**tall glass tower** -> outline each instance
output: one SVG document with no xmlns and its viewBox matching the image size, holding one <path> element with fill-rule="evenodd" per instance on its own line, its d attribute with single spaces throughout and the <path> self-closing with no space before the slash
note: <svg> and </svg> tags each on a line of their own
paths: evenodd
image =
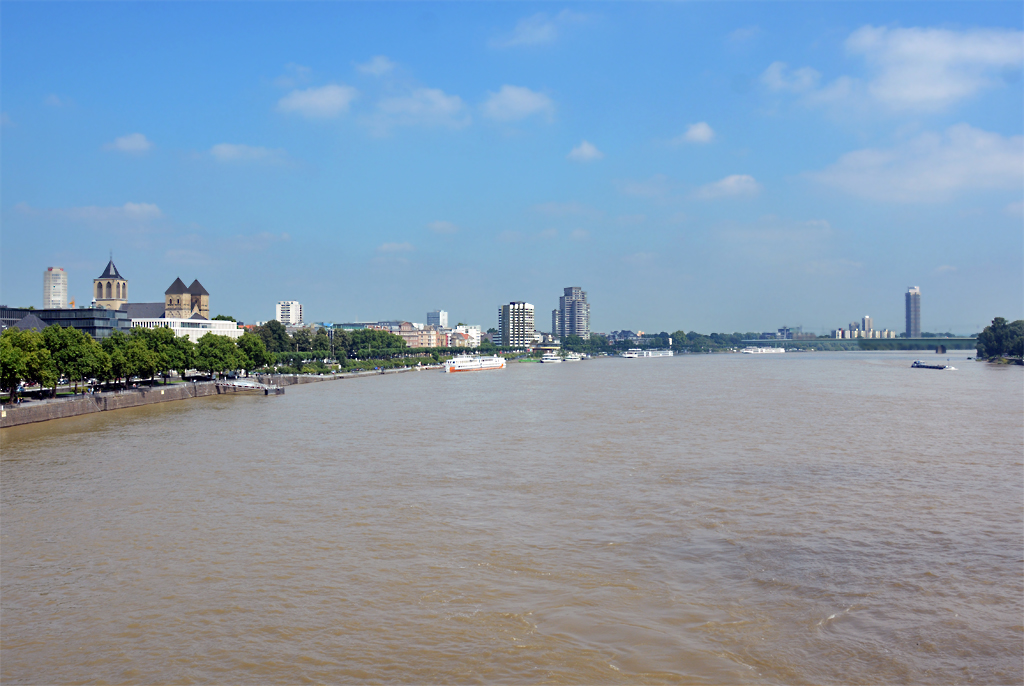
<svg viewBox="0 0 1024 686">
<path fill-rule="evenodd" d="M 921 310 L 921 295 L 920 288 L 915 286 L 909 288 L 905 296 L 906 310 L 906 338 L 921 338 L 921 322 L 920 318 Z"/>
</svg>

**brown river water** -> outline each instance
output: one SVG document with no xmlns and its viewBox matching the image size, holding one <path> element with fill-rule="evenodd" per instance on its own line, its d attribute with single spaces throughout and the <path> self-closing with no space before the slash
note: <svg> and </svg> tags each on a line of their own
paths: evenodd
<svg viewBox="0 0 1024 686">
<path fill-rule="evenodd" d="M 977 364 L 959 352 L 680 356 L 661 359 L 605 359 L 555 365 L 511 364 L 507 370 L 455 375 L 425 372 L 288 387 L 285 397 L 216 396 L 7 429 L 0 436 L 0 678 L 5 683 L 401 683 L 1020 684 L 1024 677 L 1024 369 Z M 914 357 L 952 362 L 958 371 L 910 370 Z"/>
</svg>

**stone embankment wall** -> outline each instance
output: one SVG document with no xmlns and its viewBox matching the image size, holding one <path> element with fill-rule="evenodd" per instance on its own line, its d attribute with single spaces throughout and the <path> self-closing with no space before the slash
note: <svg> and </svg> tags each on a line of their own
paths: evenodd
<svg viewBox="0 0 1024 686">
<path fill-rule="evenodd" d="M 0 415 L 0 428 L 106 411 L 136 407 L 156 403 L 240 392 L 249 393 L 253 392 L 209 382 L 197 383 L 186 383 L 163 386 L 157 385 L 150 388 L 143 388 L 81 396 L 70 399 L 56 399 L 30 402 L 20 405 L 4 405 Z"/>
<path fill-rule="evenodd" d="M 136 407 L 148 404 L 230 393 L 252 393 L 254 391 L 208 382 L 168 385 L 83 396 L 71 399 L 57 399 L 42 401 L 34 401 L 21 405 L 5 405 L 0 413 L 0 428 L 106 411 Z M 429 366 L 325 375 L 260 375 L 253 377 L 263 384 L 279 386 L 278 394 L 283 394 L 283 386 L 351 378 L 358 378 L 425 370 L 436 370 L 440 366 Z"/>
</svg>

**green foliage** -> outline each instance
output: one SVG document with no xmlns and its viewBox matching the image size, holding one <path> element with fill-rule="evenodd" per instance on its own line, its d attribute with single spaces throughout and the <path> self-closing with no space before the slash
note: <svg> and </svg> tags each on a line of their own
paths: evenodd
<svg viewBox="0 0 1024 686">
<path fill-rule="evenodd" d="M 50 353 L 51 361 L 57 377 L 53 381 L 54 394 L 56 390 L 56 385 L 59 377 L 64 377 L 75 383 L 76 392 L 78 383 L 86 376 L 92 373 L 92 364 L 93 360 L 90 350 L 95 344 L 91 337 L 79 330 L 71 327 L 63 328 L 56 324 L 46 327 L 42 333 L 43 343 Z"/>
<path fill-rule="evenodd" d="M 261 326 L 257 327 L 252 331 L 262 339 L 268 352 L 275 353 L 285 352 L 293 349 L 291 344 L 291 340 L 283 324 L 276 320 L 272 320 Z"/>
<path fill-rule="evenodd" d="M 196 346 L 195 364 L 197 369 L 208 372 L 211 376 L 226 371 L 242 368 L 243 356 L 231 338 L 208 333 L 200 338 Z"/>
<path fill-rule="evenodd" d="M 368 358 L 387 359 L 406 352 L 407 346 L 405 340 L 400 336 L 384 331 L 372 329 L 351 330 L 347 353 L 351 356 L 362 358 Z"/>
<path fill-rule="evenodd" d="M 976 347 L 978 357 L 982 359 L 994 359 L 1004 357 L 1024 358 L 1024 320 L 1017 320 L 1011 323 L 1007 323 L 1006 318 L 997 317 L 978 335 Z"/>
<path fill-rule="evenodd" d="M 311 350 L 316 351 L 320 351 L 331 352 L 331 341 L 325 328 L 320 327 L 312 338 L 311 345 Z"/>
<path fill-rule="evenodd" d="M 289 349 L 299 352 L 310 352 L 314 349 L 312 348 L 313 336 L 308 329 L 303 328 L 295 332 L 291 337 L 291 345 Z"/>
<path fill-rule="evenodd" d="M 22 331 L 13 327 L 4 331 L 0 340 L 4 341 L 4 350 L 2 355 L 4 367 L 0 371 L 0 376 L 7 388 L 13 390 L 23 381 L 35 382 L 44 387 L 56 384 L 58 375 L 41 333 L 34 331 Z"/>
<path fill-rule="evenodd" d="M 246 332 L 238 339 L 236 343 L 242 359 L 242 363 L 241 367 L 245 369 L 247 374 L 254 369 L 265 367 L 273 361 L 273 357 L 267 350 L 262 338 L 255 334 L 250 332 Z"/>
<path fill-rule="evenodd" d="M 212 320 L 225 321 L 230 321 L 235 322 L 237 321 L 234 317 L 227 315 L 219 314 L 212 318 Z"/>
</svg>

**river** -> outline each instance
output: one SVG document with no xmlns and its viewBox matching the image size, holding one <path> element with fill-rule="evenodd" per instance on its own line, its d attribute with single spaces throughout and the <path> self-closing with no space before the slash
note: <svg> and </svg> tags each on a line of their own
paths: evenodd
<svg viewBox="0 0 1024 686">
<path fill-rule="evenodd" d="M 970 362 L 957 353 L 813 353 L 774 355 L 699 355 L 636 360 L 602 359 L 556 365 L 512 364 L 504 371 L 449 375 L 427 372 L 291 386 L 283 397 L 216 396 L 11 428 L 0 434 L 0 677 L 4 683 L 262 683 L 419 682 L 440 683 L 925 684 L 1022 683 L 1024 655 L 1024 369 Z M 957 372 L 909 369 L 914 357 L 952 362 Z"/>
</svg>

